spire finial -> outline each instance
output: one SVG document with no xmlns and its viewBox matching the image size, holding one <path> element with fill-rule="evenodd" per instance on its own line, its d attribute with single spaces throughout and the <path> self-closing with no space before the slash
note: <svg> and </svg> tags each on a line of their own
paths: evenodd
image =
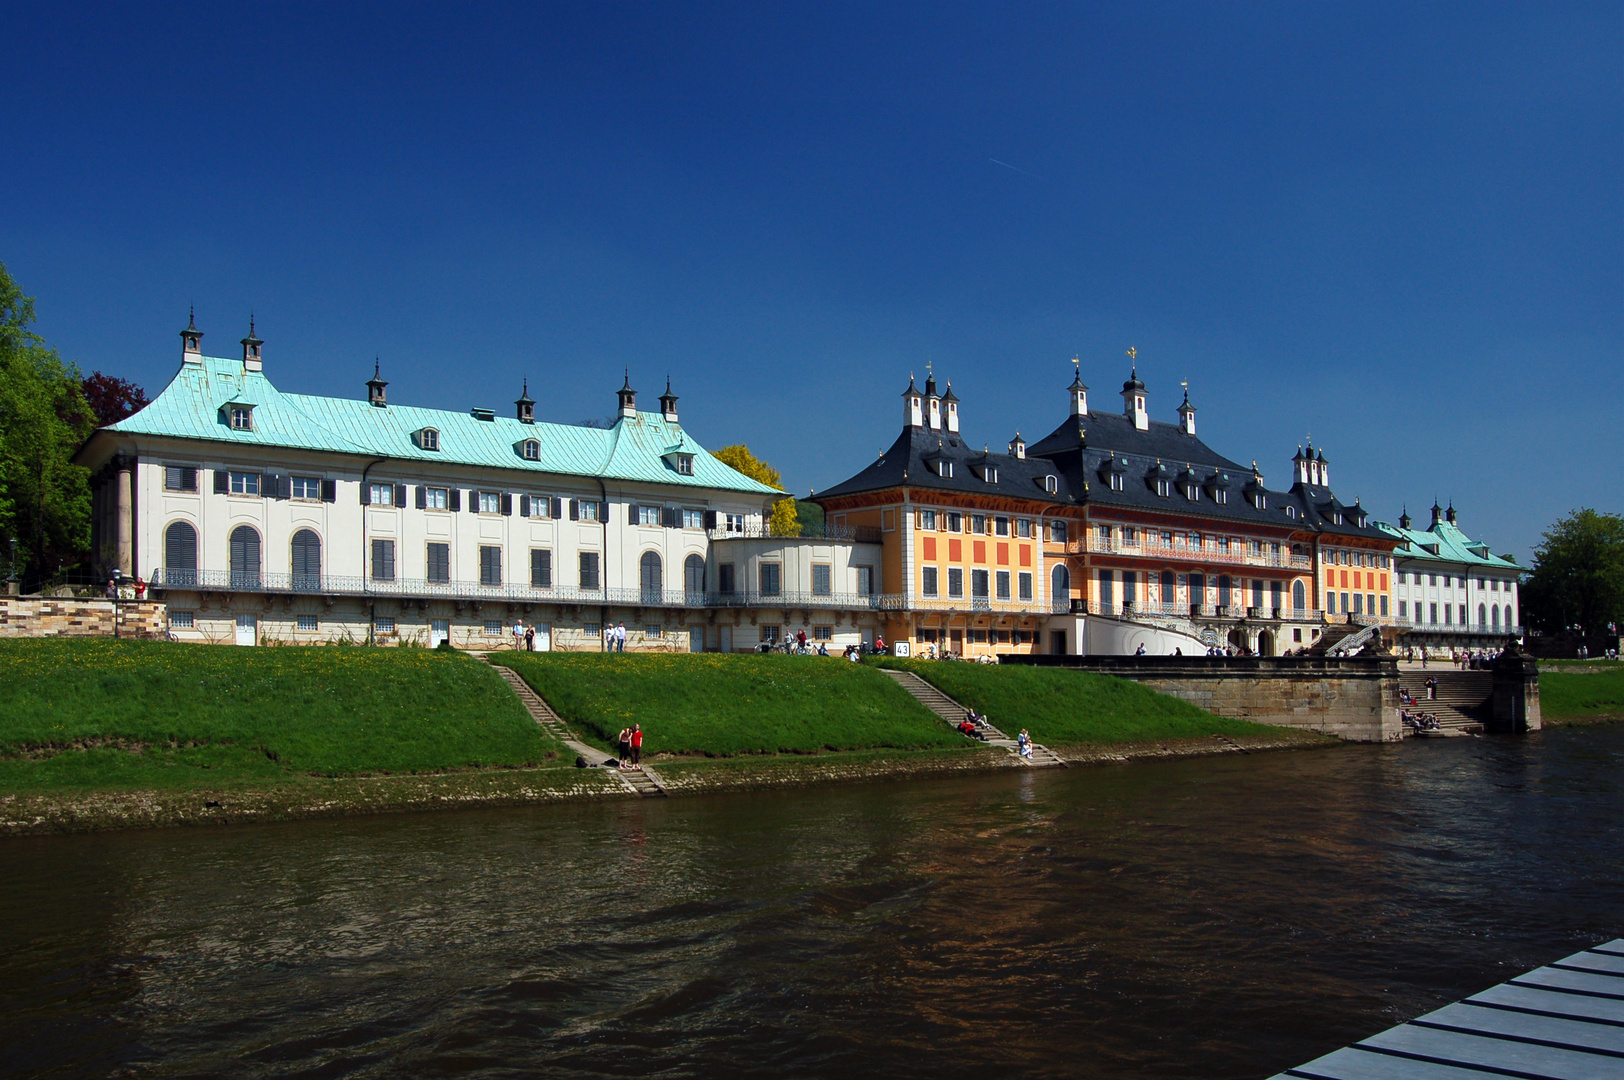
<svg viewBox="0 0 1624 1080">
<path fill-rule="evenodd" d="M 250 337 L 256 336 L 255 327 L 255 320 L 253 311 L 251 309 L 250 322 Z"/>
<path fill-rule="evenodd" d="M 375 366 L 374 377 L 375 379 L 380 377 L 380 369 L 381 359 L 379 355 L 375 354 Z"/>
<path fill-rule="evenodd" d="M 1130 346 L 1126 353 L 1129 356 L 1132 363 L 1131 368 L 1131 378 L 1137 379 L 1136 370 L 1136 358 L 1137 354 L 1136 347 Z"/>
<path fill-rule="evenodd" d="M 188 330 L 195 330 L 195 305 L 189 305 L 189 321 Z"/>
</svg>

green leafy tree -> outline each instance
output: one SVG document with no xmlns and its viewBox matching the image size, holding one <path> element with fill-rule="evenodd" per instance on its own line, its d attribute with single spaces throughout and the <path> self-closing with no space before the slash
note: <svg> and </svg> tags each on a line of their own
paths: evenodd
<svg viewBox="0 0 1624 1080">
<path fill-rule="evenodd" d="M 84 398 L 80 373 L 28 328 L 34 319 L 33 299 L 25 295 L 0 263 L 0 525 L 9 540 L 17 537 L 19 566 L 47 572 L 64 563 L 77 564 L 89 548 L 90 501 L 87 470 L 72 463 L 70 457 L 95 427 L 95 416 Z"/>
<path fill-rule="evenodd" d="M 1522 588 L 1525 619 L 1538 628 L 1554 633 L 1577 625 L 1587 636 L 1602 633 L 1609 623 L 1624 623 L 1624 517 L 1583 508 L 1552 525 L 1535 550 L 1534 569 Z"/>
<path fill-rule="evenodd" d="M 783 491 L 781 472 L 758 458 L 743 444 L 735 444 L 716 450 L 712 456 L 747 477 L 778 490 Z M 788 537 L 799 536 L 801 531 L 796 502 L 791 496 L 774 502 L 768 525 L 770 535 Z"/>
</svg>

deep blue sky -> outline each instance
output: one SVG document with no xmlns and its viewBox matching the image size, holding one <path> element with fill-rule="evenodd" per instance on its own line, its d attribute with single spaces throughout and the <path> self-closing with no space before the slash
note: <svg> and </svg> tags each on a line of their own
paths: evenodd
<svg viewBox="0 0 1624 1080">
<path fill-rule="evenodd" d="M 236 355 L 252 308 L 272 379 L 287 390 L 360 396 L 378 354 L 394 400 L 508 411 L 526 375 L 544 418 L 573 422 L 610 413 L 624 365 L 651 406 L 669 371 L 687 427 L 708 446 L 743 440 L 781 468 L 797 493 L 843 480 L 894 438 L 909 370 L 952 378 L 972 442 L 1039 437 L 1061 421 L 1075 354 L 1098 407 L 1115 409 L 1132 344 L 1157 417 L 1170 420 L 1187 377 L 1204 438 L 1284 487 L 1291 453 L 1307 433 L 1328 449 L 1335 489 L 1389 519 L 1453 497 L 1467 530 L 1521 556 L 1550 521 L 1580 504 L 1618 511 L 1624 503 L 1624 5 L 1470 3 L 765 6 L 197 6 L 29 5 L 9 13 L 0 85 L 9 151 L 0 158 L 0 260 L 38 301 L 39 330 L 70 359 L 159 389 L 173 373 L 189 302 L 212 355 Z"/>
</svg>

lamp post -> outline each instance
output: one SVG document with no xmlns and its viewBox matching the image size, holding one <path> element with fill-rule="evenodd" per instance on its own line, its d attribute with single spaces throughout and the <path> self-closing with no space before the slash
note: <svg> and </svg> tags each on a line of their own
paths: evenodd
<svg viewBox="0 0 1624 1080">
<path fill-rule="evenodd" d="M 8 593 L 14 595 L 20 592 L 16 570 L 17 539 L 14 535 L 10 538 L 11 552 L 11 571 L 8 580 Z"/>
<path fill-rule="evenodd" d="M 122 568 L 116 568 L 112 574 L 114 614 L 114 635 L 116 640 L 121 638 L 119 614 L 119 608 L 121 596 L 121 585 L 123 577 Z"/>
</svg>

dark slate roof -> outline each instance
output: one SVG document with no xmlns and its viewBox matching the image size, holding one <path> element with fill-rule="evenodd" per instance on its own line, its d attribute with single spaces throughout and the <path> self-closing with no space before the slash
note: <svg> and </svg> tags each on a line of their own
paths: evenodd
<svg viewBox="0 0 1624 1080">
<path fill-rule="evenodd" d="M 907 485 L 914 488 L 1033 499 L 1062 504 L 1075 502 L 1064 477 L 1057 474 L 1054 463 L 1042 459 L 1020 458 L 1004 453 L 990 453 L 981 448 L 972 448 L 959 436 L 922 427 L 905 428 L 890 448 L 876 461 L 846 481 L 819 492 L 817 499 Z M 971 467 L 990 465 L 997 470 L 997 482 L 988 484 Z M 954 462 L 953 477 L 939 476 L 932 464 L 941 458 Z M 1052 495 L 1045 490 L 1044 476 L 1057 475 L 1058 491 Z"/>
<path fill-rule="evenodd" d="M 1152 420 L 1147 431 L 1138 431 L 1130 417 L 1120 414 L 1092 413 L 1083 417 L 1070 417 L 1052 432 L 1028 448 L 1028 456 L 1051 456 L 1057 452 L 1076 449 L 1080 441 L 1078 434 L 1079 426 L 1086 434 L 1086 444 L 1091 449 L 1115 450 L 1122 453 L 1235 470 L 1243 467 L 1216 453 L 1195 436 L 1186 434 L 1176 425 Z"/>
</svg>

